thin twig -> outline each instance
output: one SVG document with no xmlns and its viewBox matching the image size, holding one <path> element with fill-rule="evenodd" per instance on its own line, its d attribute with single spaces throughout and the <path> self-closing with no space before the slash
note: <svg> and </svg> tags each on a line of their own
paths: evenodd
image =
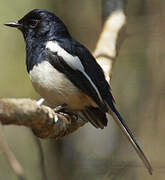
<svg viewBox="0 0 165 180">
<path fill-rule="evenodd" d="M 4 135 L 2 131 L 2 127 L 1 126 L 3 125 L 0 125 L 0 148 L 7 158 L 9 162 L 9 163 L 16 175 L 19 179 L 20 180 L 26 180 L 25 176 L 24 175 L 22 167 L 11 150 L 10 149 L 5 139 Z"/>
<path fill-rule="evenodd" d="M 40 139 L 38 137 L 34 137 L 34 139 L 37 145 L 39 151 L 40 165 L 41 169 L 42 177 L 43 180 L 47 180 L 47 178 L 48 180 L 45 166 L 44 153 L 42 147 L 42 145 Z"/>
</svg>

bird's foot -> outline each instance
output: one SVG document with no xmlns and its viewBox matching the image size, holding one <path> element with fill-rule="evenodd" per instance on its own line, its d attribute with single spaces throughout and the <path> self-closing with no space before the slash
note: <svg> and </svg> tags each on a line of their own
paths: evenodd
<svg viewBox="0 0 165 180">
<path fill-rule="evenodd" d="M 71 112 L 59 112 L 59 114 L 65 117 L 66 121 L 67 124 L 71 124 L 71 122 L 73 119 L 77 120 L 78 119 L 78 115 Z"/>
<path fill-rule="evenodd" d="M 58 113 L 64 111 L 66 106 L 68 105 L 65 104 L 61 104 L 63 105 L 60 105 L 56 107 L 53 109 L 55 113 Z"/>
<path fill-rule="evenodd" d="M 54 112 L 59 114 L 65 117 L 66 121 L 67 124 L 71 124 L 72 119 L 78 119 L 78 115 L 74 113 L 68 111 L 64 108 L 68 105 L 64 104 L 62 105 L 60 105 L 55 108 L 54 107 Z M 58 116 L 55 116 L 54 121 L 57 122 L 58 120 Z"/>
</svg>

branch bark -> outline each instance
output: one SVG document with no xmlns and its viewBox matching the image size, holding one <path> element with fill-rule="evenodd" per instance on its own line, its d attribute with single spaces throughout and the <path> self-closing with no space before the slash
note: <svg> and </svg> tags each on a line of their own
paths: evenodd
<svg viewBox="0 0 165 180">
<path fill-rule="evenodd" d="M 22 125 L 31 128 L 35 135 L 41 138 L 58 138 L 66 135 L 73 132 L 74 131 L 85 124 L 85 122 L 81 120 L 76 118 L 72 118 L 72 120 L 70 123 L 65 117 L 60 114 L 55 113 L 52 109 L 47 106 L 43 105 L 38 105 L 35 100 L 27 99 L 0 99 L 0 120 L 3 125 Z M 54 118 L 55 116 L 58 117 L 58 121 L 55 121 Z"/>
<path fill-rule="evenodd" d="M 34 100 L 26 99 L 0 99 L 0 122 L 4 125 L 22 125 L 31 128 L 35 135 L 41 138 L 59 138 L 63 136 L 67 135 L 75 131 L 86 123 L 86 122 L 80 119 L 74 118 L 72 117 L 71 121 L 68 121 L 65 117 L 60 114 L 55 113 L 52 109 L 44 105 L 40 106 Z M 117 52 L 120 42 L 121 37 L 119 35 L 125 24 L 126 19 L 125 17 L 123 3 L 116 3 L 113 0 L 113 6 L 109 8 L 108 17 L 106 14 L 106 20 L 104 24 L 103 29 L 95 49 L 94 53 L 93 53 L 97 60 L 104 70 L 107 81 L 110 81 L 110 76 L 112 72 L 112 66 L 116 60 Z M 58 121 L 54 121 L 54 117 L 58 117 Z M 118 1 L 122 2 L 122 0 L 117 1 Z"/>
<path fill-rule="evenodd" d="M 123 9 L 117 9 L 111 13 L 107 18 L 104 24 L 104 26 L 97 44 L 94 53 L 93 53 L 96 58 L 97 61 L 103 69 L 106 77 L 106 79 L 109 83 L 110 81 L 112 72 L 112 68 L 118 54 L 118 51 L 124 36 L 123 35 L 125 25 L 126 21 L 126 17 L 124 13 Z"/>
</svg>

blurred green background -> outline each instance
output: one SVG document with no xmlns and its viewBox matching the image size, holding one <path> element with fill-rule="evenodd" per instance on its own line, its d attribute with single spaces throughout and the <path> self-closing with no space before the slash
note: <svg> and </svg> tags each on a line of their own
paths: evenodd
<svg viewBox="0 0 165 180">
<path fill-rule="evenodd" d="M 76 132 L 59 140 L 52 139 L 48 140 L 41 140 L 44 151 L 45 164 L 49 180 L 79 180 L 83 179 L 92 180 L 132 180 L 153 179 L 164 180 L 165 174 L 165 143 L 164 139 L 165 131 L 164 111 L 165 103 L 165 73 L 164 69 L 165 61 L 164 59 L 165 55 L 164 47 L 165 37 L 165 26 L 164 21 L 165 1 L 159 0 L 135 0 L 133 1 L 127 1 L 127 32 L 128 36 L 123 43 L 113 70 L 113 76 L 111 84 L 113 93 L 118 107 L 139 141 L 148 157 L 151 161 L 154 168 L 154 173 L 152 177 L 149 175 L 126 138 L 122 136 L 119 130 L 116 126 L 113 121 L 109 121 L 108 127 L 103 130 L 97 130 L 88 124 L 81 128 Z M 102 27 L 102 15 L 101 0 L 51 0 L 45 1 L 39 0 L 17 1 L 1 0 L 0 13 L 0 25 L 1 23 L 0 37 L 1 41 L 0 46 L 0 97 L 5 98 L 9 97 L 18 98 L 28 97 L 36 99 L 40 97 L 35 93 L 29 80 L 25 65 L 25 45 L 21 33 L 17 30 L 2 26 L 6 22 L 13 21 L 19 19 L 30 10 L 36 8 L 40 8 L 50 10 L 60 17 L 67 25 L 73 37 L 85 45 L 92 51 L 94 49 Z M 29 129 L 23 127 L 9 126 L 4 126 L 3 131 L 11 149 L 23 167 L 27 178 L 31 180 L 38 180 L 42 179 L 41 175 L 39 152 L 32 133 Z M 5 156 L 2 152 L 0 155 L 0 180 L 17 180 Z"/>
</svg>

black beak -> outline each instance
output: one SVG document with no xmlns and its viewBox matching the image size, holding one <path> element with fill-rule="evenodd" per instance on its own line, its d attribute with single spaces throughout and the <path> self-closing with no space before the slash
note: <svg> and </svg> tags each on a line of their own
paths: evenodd
<svg viewBox="0 0 165 180">
<path fill-rule="evenodd" d="M 14 27 L 17 28 L 22 26 L 23 25 L 17 22 L 11 22 L 3 24 L 10 27 Z"/>
</svg>

